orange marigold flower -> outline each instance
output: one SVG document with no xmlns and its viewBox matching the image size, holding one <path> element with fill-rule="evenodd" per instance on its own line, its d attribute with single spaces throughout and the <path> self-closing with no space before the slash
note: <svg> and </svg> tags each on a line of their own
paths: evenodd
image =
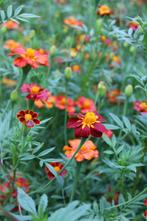
<svg viewBox="0 0 147 221">
<path fill-rule="evenodd" d="M 76 65 L 72 65 L 71 68 L 73 72 L 80 73 L 81 71 L 81 67 L 80 66 L 75 64 Z"/>
<path fill-rule="evenodd" d="M 21 44 L 11 39 L 9 40 L 7 40 L 4 45 L 5 50 L 6 49 L 10 49 L 8 50 L 12 51 L 18 48 L 21 48 L 23 46 Z"/>
<path fill-rule="evenodd" d="M 64 169 L 62 172 L 62 170 L 64 166 L 64 165 L 58 162 L 53 162 L 49 163 L 50 167 L 51 165 L 55 171 L 61 176 L 65 176 L 67 174 L 67 170 Z M 50 180 L 54 179 L 55 175 L 51 172 L 50 168 L 46 166 L 45 169 L 45 171 L 47 175 Z"/>
<path fill-rule="evenodd" d="M 30 110 L 22 110 L 17 113 L 17 118 L 21 123 L 25 125 L 29 128 L 35 127 L 34 126 L 35 124 L 39 125 L 40 123 L 41 122 L 37 119 L 38 117 L 38 113 L 34 112 Z"/>
<path fill-rule="evenodd" d="M 110 91 L 107 93 L 108 102 L 109 101 L 111 103 L 117 103 L 118 102 L 118 98 L 121 94 L 121 91 L 119 89 L 115 89 Z"/>
<path fill-rule="evenodd" d="M 73 113 L 75 112 L 75 103 L 72 98 L 67 98 L 67 97 L 63 95 L 59 95 L 55 97 L 55 106 L 60 109 L 62 110 L 66 109 L 68 111 L 66 112 Z"/>
<path fill-rule="evenodd" d="M 80 162 L 84 160 L 91 160 L 95 158 L 98 158 L 99 157 L 99 153 L 95 145 L 92 141 L 89 140 L 85 142 L 82 146 L 79 151 L 75 156 L 76 157 L 74 157 L 77 162 Z M 73 140 L 69 140 L 69 142 L 70 146 L 64 146 L 63 150 L 65 151 L 65 155 L 66 155 L 68 159 L 72 158 L 73 155 L 77 149 L 81 141 L 80 139 L 75 139 Z"/>
<path fill-rule="evenodd" d="M 101 123 L 105 120 L 104 119 L 101 115 L 96 112 L 88 112 L 84 114 L 78 114 L 68 120 L 67 125 L 68 128 L 74 128 L 75 133 L 75 137 L 87 137 L 91 135 L 91 136 L 96 137 L 101 137 L 102 135 L 102 134 L 107 132 L 107 130 L 103 124 Z"/>
<path fill-rule="evenodd" d="M 69 17 L 65 19 L 64 20 L 64 24 L 68 25 L 72 27 L 79 26 L 79 27 L 83 27 L 84 23 L 83 22 L 78 20 L 72 16 L 70 17 Z"/>
<path fill-rule="evenodd" d="M 7 86 L 10 87 L 12 87 L 16 85 L 17 83 L 17 81 L 10 79 L 6 77 L 5 76 L 2 80 L 2 83 Z"/>
<path fill-rule="evenodd" d="M 134 109 L 139 112 L 143 113 L 147 113 L 147 102 L 145 101 L 135 101 L 134 104 Z"/>
<path fill-rule="evenodd" d="M 80 110 L 80 112 L 85 113 L 89 111 L 94 111 L 92 112 L 96 111 L 96 107 L 93 100 L 91 99 L 89 99 L 83 96 L 82 96 L 78 98 L 76 102 L 76 104 Z"/>
<path fill-rule="evenodd" d="M 110 6 L 104 5 L 102 5 L 98 8 L 97 13 L 97 14 L 101 16 L 110 15 L 112 14 L 112 10 L 108 7 Z"/>
<path fill-rule="evenodd" d="M 11 20 L 8 21 L 3 24 L 3 27 L 5 27 L 10 30 L 17 29 L 18 29 L 19 25 L 18 23 Z"/>
<path fill-rule="evenodd" d="M 46 51 L 42 50 L 41 49 L 37 50 L 30 48 L 24 49 L 26 48 L 20 47 L 22 48 L 16 48 L 11 54 L 10 52 L 10 56 L 18 56 L 14 61 L 14 65 L 18 67 L 23 68 L 27 66 L 31 66 L 33 68 L 38 68 L 40 64 L 41 65 L 44 66 L 49 66 L 48 57 L 48 53 Z"/>
</svg>

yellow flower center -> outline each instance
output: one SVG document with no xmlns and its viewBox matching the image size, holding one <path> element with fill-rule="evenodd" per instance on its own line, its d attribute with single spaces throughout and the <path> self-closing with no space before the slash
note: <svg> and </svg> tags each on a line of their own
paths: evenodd
<svg viewBox="0 0 147 221">
<path fill-rule="evenodd" d="M 94 128 L 93 124 L 97 122 L 99 121 L 97 121 L 98 117 L 99 116 L 94 115 L 96 114 L 92 112 L 87 112 L 83 119 L 82 120 L 82 129 L 86 126 Z"/>
<path fill-rule="evenodd" d="M 28 121 L 32 120 L 32 115 L 30 114 L 25 114 L 25 121 Z"/>
<path fill-rule="evenodd" d="M 30 59 L 34 59 L 35 61 L 36 57 L 35 54 L 35 50 L 31 48 L 29 48 L 26 50 L 25 57 L 26 57 Z"/>
<path fill-rule="evenodd" d="M 31 92 L 35 94 L 39 92 L 40 88 L 41 87 L 35 86 L 34 85 L 31 89 Z"/>
<path fill-rule="evenodd" d="M 146 102 L 142 102 L 140 105 L 141 108 L 146 109 L 147 109 L 147 103 Z"/>
<path fill-rule="evenodd" d="M 55 166 L 54 169 L 57 173 L 58 172 L 61 170 L 59 166 Z"/>
</svg>

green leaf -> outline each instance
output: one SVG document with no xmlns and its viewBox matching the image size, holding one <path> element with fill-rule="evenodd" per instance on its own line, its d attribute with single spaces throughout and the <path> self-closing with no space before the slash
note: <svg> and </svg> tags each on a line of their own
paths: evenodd
<svg viewBox="0 0 147 221">
<path fill-rule="evenodd" d="M 9 7 L 8 5 L 7 12 L 7 16 L 9 19 L 12 15 L 13 11 L 12 5 L 10 5 Z"/>
<path fill-rule="evenodd" d="M 38 212 L 40 213 L 45 212 L 46 209 L 48 204 L 48 199 L 46 194 L 43 194 L 40 199 L 39 205 L 38 208 Z"/>
<path fill-rule="evenodd" d="M 119 116 L 118 118 L 115 114 L 111 113 L 109 114 L 116 123 L 116 124 L 120 126 L 120 128 L 123 128 L 124 127 L 122 122 L 119 118 Z"/>
<path fill-rule="evenodd" d="M 18 191 L 17 198 L 20 205 L 23 209 L 31 213 L 32 214 L 36 215 L 37 214 L 35 204 L 32 198 L 21 189 L 19 188 L 16 190 Z"/>
<path fill-rule="evenodd" d="M 45 156 L 46 155 L 51 152 L 55 149 L 55 147 L 51 147 L 53 148 L 50 148 L 41 152 L 38 156 L 39 157 Z"/>
</svg>

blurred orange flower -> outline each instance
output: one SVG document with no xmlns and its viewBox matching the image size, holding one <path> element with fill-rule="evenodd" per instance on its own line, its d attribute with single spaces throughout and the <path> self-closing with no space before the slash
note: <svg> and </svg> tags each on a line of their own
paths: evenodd
<svg viewBox="0 0 147 221">
<path fill-rule="evenodd" d="M 99 153 L 95 145 L 92 141 L 89 140 L 84 143 L 79 151 L 75 156 L 75 160 L 78 162 L 80 162 L 84 160 L 91 160 L 96 158 L 96 160 L 99 156 Z M 71 146 L 64 146 L 63 150 L 65 151 L 65 154 L 69 160 L 71 158 L 77 149 L 79 145 L 81 140 L 79 139 L 75 139 L 73 140 L 69 140 L 69 145 Z"/>
<path fill-rule="evenodd" d="M 19 48 L 23 46 L 19 43 L 11 39 L 9 40 L 7 40 L 4 45 L 4 48 L 9 49 L 11 51 L 16 50 L 14 49 Z"/>
<path fill-rule="evenodd" d="M 70 17 L 69 17 L 65 19 L 64 20 L 64 24 L 68 25 L 72 27 L 76 26 L 83 27 L 84 23 L 83 22 L 78 20 L 72 16 Z"/>
<path fill-rule="evenodd" d="M 110 15 L 112 14 L 112 10 L 108 7 L 110 6 L 104 5 L 102 5 L 98 8 L 97 13 L 97 14 L 101 16 Z"/>
<path fill-rule="evenodd" d="M 121 94 L 121 91 L 119 89 L 115 89 L 110 91 L 107 93 L 108 102 L 109 101 L 111 103 L 117 103 L 118 102 L 118 98 Z"/>
<path fill-rule="evenodd" d="M 18 23 L 11 20 L 8 21 L 3 24 L 3 27 L 5 27 L 10 30 L 17 29 L 19 28 L 19 24 Z"/>
<path fill-rule="evenodd" d="M 66 109 L 68 113 L 74 113 L 75 111 L 75 102 L 71 99 L 73 98 L 68 98 L 64 95 L 57 95 L 59 96 L 55 96 L 55 106 L 60 109 L 62 110 Z"/>
<path fill-rule="evenodd" d="M 16 85 L 17 83 L 17 81 L 10 79 L 6 77 L 5 76 L 2 80 L 2 83 L 7 86 L 10 87 L 12 87 Z"/>
<path fill-rule="evenodd" d="M 93 100 L 85 97 L 84 96 L 80 96 L 80 98 L 79 96 L 76 102 L 76 104 L 80 110 L 80 112 L 85 113 L 89 111 L 94 111 L 92 112 L 96 111 L 96 108 Z"/>
</svg>

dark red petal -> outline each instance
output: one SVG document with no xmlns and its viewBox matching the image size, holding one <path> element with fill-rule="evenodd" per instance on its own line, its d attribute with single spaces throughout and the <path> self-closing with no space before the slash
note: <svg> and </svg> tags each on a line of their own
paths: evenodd
<svg viewBox="0 0 147 221">
<path fill-rule="evenodd" d="M 75 128 L 81 125 L 81 119 L 80 122 L 78 118 L 70 118 L 67 123 L 67 128 Z"/>
<path fill-rule="evenodd" d="M 25 119 L 22 117 L 20 117 L 19 120 L 20 122 L 25 123 Z"/>
<path fill-rule="evenodd" d="M 90 128 L 86 126 L 83 130 L 82 127 L 79 127 L 75 128 L 75 136 L 78 137 L 88 137 L 90 134 Z"/>
<path fill-rule="evenodd" d="M 38 117 L 38 113 L 34 112 L 33 112 L 32 116 L 33 118 L 37 118 Z"/>
<path fill-rule="evenodd" d="M 102 133 L 93 128 L 91 128 L 90 131 L 91 131 L 91 135 L 94 137 L 101 137 L 102 135 Z"/>
<path fill-rule="evenodd" d="M 99 123 L 94 123 L 96 124 L 93 124 L 95 130 L 99 131 L 103 133 L 107 132 L 107 130 L 105 126 L 103 124 Z"/>
<path fill-rule="evenodd" d="M 40 121 L 37 119 L 33 119 L 34 123 L 38 125 L 40 124 Z"/>
</svg>

